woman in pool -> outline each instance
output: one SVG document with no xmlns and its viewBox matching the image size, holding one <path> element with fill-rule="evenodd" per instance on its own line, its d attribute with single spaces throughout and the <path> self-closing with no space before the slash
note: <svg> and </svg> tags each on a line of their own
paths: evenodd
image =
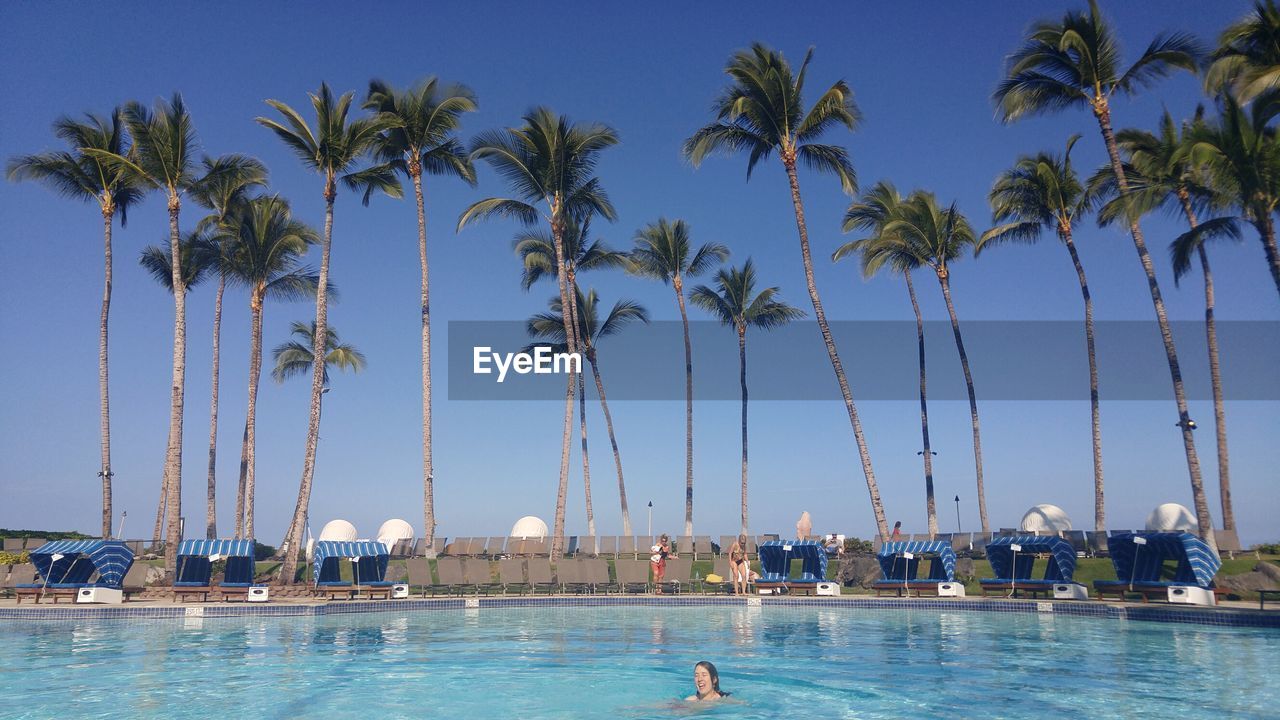
<svg viewBox="0 0 1280 720">
<path fill-rule="evenodd" d="M 719 677 L 716 667 L 711 662 L 701 661 L 696 664 L 694 672 L 695 694 L 685 699 L 690 702 L 697 702 L 722 699 L 730 696 L 729 692 L 721 690 L 719 686 Z"/>
<path fill-rule="evenodd" d="M 729 550 L 730 573 L 735 595 L 747 593 L 747 587 L 750 570 L 745 549 L 747 546 L 745 534 L 735 539 Z"/>
<path fill-rule="evenodd" d="M 650 559 L 652 572 L 654 578 L 655 592 L 661 594 L 661 587 L 664 577 L 667 557 L 677 557 L 670 551 L 670 542 L 668 534 L 662 534 L 659 538 L 657 543 L 651 547 L 651 555 Z"/>
</svg>

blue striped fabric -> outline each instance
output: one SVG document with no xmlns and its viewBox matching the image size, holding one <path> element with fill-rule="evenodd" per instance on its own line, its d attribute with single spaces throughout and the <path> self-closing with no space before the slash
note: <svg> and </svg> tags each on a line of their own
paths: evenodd
<svg viewBox="0 0 1280 720">
<path fill-rule="evenodd" d="M 208 557 L 217 554 L 226 559 L 222 585 L 233 586 L 242 586 L 252 583 L 254 572 L 254 539 L 191 539 L 182 541 L 179 548 L 175 586 L 208 586 L 211 581 L 213 567 Z"/>
<path fill-rule="evenodd" d="M 1052 553 L 1052 559 L 1048 564 L 1044 580 L 1054 582 L 1072 582 L 1076 563 L 1076 553 L 1069 542 L 1057 536 L 1024 536 L 999 536 L 987 544 L 986 552 L 993 571 L 997 579 L 1030 580 L 1035 553 Z M 1015 544 L 1021 546 L 1015 568 L 1011 546 Z"/>
<path fill-rule="evenodd" d="M 807 583 L 825 580 L 827 563 L 827 556 L 823 544 L 816 541 L 768 541 L 758 546 L 762 569 L 762 580 L 778 582 L 796 582 Z M 790 561 L 794 559 L 802 559 L 802 571 L 800 577 L 790 577 Z"/>
<path fill-rule="evenodd" d="M 98 586 L 118 587 L 135 559 L 133 553 L 123 541 L 105 540 L 61 540 L 49 542 L 29 554 L 30 558 L 42 577 L 52 583 L 85 584 L 96 568 L 99 574 Z M 55 554 L 64 555 L 60 560 L 52 560 Z"/>
<path fill-rule="evenodd" d="M 201 556 L 205 557 L 216 554 L 226 557 L 254 557 L 254 539 L 192 539 L 182 541 L 179 547 L 178 556 Z"/>
<path fill-rule="evenodd" d="M 877 554 L 877 558 L 881 567 L 883 580 L 911 581 L 917 578 L 919 556 L 931 556 L 930 571 L 927 580 L 953 582 L 955 578 L 956 555 L 951 543 L 947 541 L 900 541 L 884 543 Z M 910 561 L 905 561 L 902 554 L 909 553 L 917 557 Z"/>
<path fill-rule="evenodd" d="M 1108 548 L 1118 579 L 1124 583 L 1159 582 L 1166 580 L 1160 575 L 1165 560 L 1176 560 L 1178 565 L 1173 578 L 1173 583 L 1192 584 L 1207 588 L 1213 587 L 1213 578 L 1221 565 L 1221 561 L 1202 540 L 1189 533 L 1170 532 L 1166 533 L 1142 533 L 1124 534 L 1108 538 Z M 1133 541 L 1137 537 L 1146 538 L 1146 546 L 1140 546 Z"/>
<path fill-rule="evenodd" d="M 353 574 L 362 583 L 383 581 L 390 555 L 385 544 L 374 541 L 317 541 L 313 549 L 313 563 L 316 582 L 340 582 L 339 563 L 342 558 L 361 558 L 357 564 Z"/>
</svg>

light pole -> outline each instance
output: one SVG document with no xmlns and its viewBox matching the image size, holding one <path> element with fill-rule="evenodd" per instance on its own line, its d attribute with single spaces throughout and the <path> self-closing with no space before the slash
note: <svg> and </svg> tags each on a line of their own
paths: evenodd
<svg viewBox="0 0 1280 720">
<path fill-rule="evenodd" d="M 648 505 L 648 534 L 651 540 L 652 538 L 652 518 L 653 502 L 649 500 Z"/>
<path fill-rule="evenodd" d="M 959 505 L 960 501 L 960 498 L 957 494 L 954 499 L 956 505 L 957 521 L 957 532 L 962 532 L 961 528 L 960 513 L 960 509 Z"/>
</svg>

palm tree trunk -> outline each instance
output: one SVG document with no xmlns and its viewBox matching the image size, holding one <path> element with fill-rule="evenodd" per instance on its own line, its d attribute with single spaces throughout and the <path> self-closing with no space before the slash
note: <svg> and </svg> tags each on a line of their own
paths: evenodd
<svg viewBox="0 0 1280 720">
<path fill-rule="evenodd" d="M 1271 273 L 1278 292 L 1280 292 L 1280 252 L 1277 247 L 1273 218 L 1269 213 L 1263 215 L 1261 219 L 1261 229 L 1260 233 L 1269 267 Z"/>
<path fill-rule="evenodd" d="M 741 470 L 741 524 L 740 535 L 746 535 L 748 531 L 748 393 L 746 377 L 746 352 L 745 327 L 738 327 L 740 365 L 741 413 L 741 431 L 742 447 Z"/>
<path fill-rule="evenodd" d="M 175 575 L 178 546 L 182 538 L 181 526 L 182 518 L 181 508 L 184 386 L 185 382 L 185 300 L 186 290 L 181 271 L 181 254 L 179 224 L 180 199 L 176 193 L 170 195 L 169 208 L 171 271 L 175 308 L 173 363 L 170 424 L 166 463 L 166 501 L 168 520 L 165 548 L 165 571 L 171 577 Z"/>
<path fill-rule="evenodd" d="M 917 329 L 920 387 L 920 399 L 924 466 L 926 495 L 927 522 L 930 539 L 934 539 L 938 532 L 938 528 L 932 466 L 932 454 L 928 426 L 926 365 L 924 328 L 922 316 L 909 271 L 903 273 L 916 321 Z"/>
<path fill-rule="evenodd" d="M 1230 491 L 1229 460 L 1225 420 L 1225 415 L 1215 317 L 1215 295 L 1212 274 L 1206 251 L 1202 243 L 1197 250 L 1204 278 L 1205 300 L 1205 321 L 1214 411 L 1220 493 L 1224 530 L 1235 530 L 1234 516 Z M 1198 227 L 1198 220 L 1191 205 L 1189 195 L 1185 189 L 1179 192 L 1179 198 L 1191 229 Z"/>
<path fill-rule="evenodd" d="M 213 539 L 217 538 L 216 521 L 216 455 L 220 368 L 220 330 L 222 314 L 222 306 L 226 279 L 225 274 L 220 269 L 218 286 L 215 298 L 215 310 L 213 326 L 210 435 L 208 457 L 207 478 L 206 539 Z"/>
<path fill-rule="evenodd" d="M 592 537 L 596 536 L 593 510 L 589 464 L 585 390 L 585 384 L 583 374 L 577 373 L 577 392 L 579 404 L 579 413 L 585 502 L 588 536 Z M 570 298 L 572 314 L 576 328 L 581 322 L 577 301 L 577 290 L 576 281 L 571 280 L 569 284 L 572 291 Z M 582 340 L 584 352 L 590 352 L 590 339 L 585 336 Z"/>
<path fill-rule="evenodd" d="M 622 463 L 602 380 L 598 367 L 595 353 L 591 351 L 588 355 L 601 404 L 608 434 L 614 457 L 618 478 L 619 494 L 622 517 L 623 536 L 633 536 L 626 494 Z"/>
<path fill-rule="evenodd" d="M 884 538 L 890 537 L 878 488 L 861 424 L 847 380 L 830 331 L 816 286 L 803 208 L 795 165 L 794 149 L 783 160 L 790 186 L 792 201 L 800 240 L 802 259 L 808 292 L 815 311 L 815 317 L 820 329 L 849 416 L 858 450 L 879 534 Z"/>
<path fill-rule="evenodd" d="M 980 434 L 979 418 L 976 401 L 976 395 L 969 364 L 956 314 L 950 292 L 948 271 L 944 268 L 938 275 L 950 319 L 966 385 L 970 409 L 974 450 L 976 484 L 981 527 L 984 534 L 990 532 L 985 500 L 985 492 Z"/>
<path fill-rule="evenodd" d="M 430 362 L 431 347 L 430 324 L 429 285 L 426 234 L 425 205 L 419 164 L 418 172 L 411 172 L 416 196 L 418 221 L 418 242 L 421 270 L 421 293 L 420 297 L 421 317 L 422 389 L 423 418 L 422 423 L 423 487 L 424 503 L 423 508 L 424 530 L 427 546 L 430 547 L 435 528 L 432 443 L 431 367 Z"/>
<path fill-rule="evenodd" d="M 162 537 L 166 515 L 168 492 L 168 476 L 167 467 L 162 474 L 162 480 L 160 494 L 152 537 L 152 546 L 155 547 L 160 545 Z M 166 467 L 168 457 L 166 452 Z"/>
<path fill-rule="evenodd" d="M 561 462 L 550 557 L 557 561 L 563 556 L 564 544 L 564 525 L 571 442 L 575 372 L 571 363 L 567 386 L 565 411 L 563 425 Z M 565 334 L 568 353 L 577 353 L 576 329 L 570 313 L 571 306 L 567 288 L 566 268 L 563 238 L 564 227 L 558 202 L 553 202 L 551 228 L 557 264 L 556 276 L 561 306 L 561 316 Z"/>
<path fill-rule="evenodd" d="M 1085 325 L 1090 385 L 1092 449 L 1093 453 L 1095 501 L 1095 530 L 1100 532 L 1106 530 L 1105 517 L 1104 484 L 1101 444 L 1100 415 L 1100 399 L 1098 387 L 1098 376 L 1095 347 L 1095 332 L 1093 318 L 1093 305 L 1085 273 L 1072 238 L 1071 230 L 1060 231 L 1060 236 L 1068 250 L 1079 280 L 1085 309 Z"/>
<path fill-rule="evenodd" d="M 99 350 L 100 421 L 101 443 L 101 463 L 99 475 L 102 481 L 103 502 L 102 515 L 102 538 L 111 538 L 113 517 L 112 500 L 112 479 L 110 443 L 110 418 L 108 388 L 108 321 L 112 287 L 112 227 L 114 208 L 108 203 L 102 212 L 104 224 L 104 290 L 100 315 Z"/>
<path fill-rule="evenodd" d="M 245 538 L 245 506 L 247 472 L 249 464 L 248 452 L 249 440 L 249 429 L 247 423 L 243 429 L 241 454 L 237 487 L 235 523 L 235 530 L 234 535 L 236 539 Z"/>
<path fill-rule="evenodd" d="M 324 197 L 326 204 L 321 261 L 316 298 L 316 316 L 313 340 L 313 366 L 308 428 L 304 458 L 304 466 L 294 512 L 281 548 L 284 555 L 279 582 L 283 584 L 293 584 L 296 573 L 302 530 L 309 505 L 309 499 L 312 487 L 320 420 L 321 395 L 324 383 L 327 333 L 327 294 L 336 185 L 331 173 L 326 178 Z"/>
<path fill-rule="evenodd" d="M 255 522 L 256 438 L 256 401 L 261 377 L 262 330 L 265 287 L 261 284 L 252 290 L 251 303 L 251 333 L 247 407 L 244 437 L 242 446 L 241 483 L 244 488 L 244 538 L 255 539 Z M 315 356 L 322 367 L 324 354 Z"/>
<path fill-rule="evenodd" d="M 672 279 L 682 320 L 686 371 L 686 500 L 685 535 L 689 537 L 693 536 L 693 384 L 691 344 L 689 326 L 682 288 L 682 278 L 678 275 Z"/>
<path fill-rule="evenodd" d="M 1130 222 L 1131 235 L 1148 284 L 1170 372 L 1189 473 L 1200 536 L 1216 554 L 1217 550 L 1211 517 L 1204 492 L 1201 471 L 1193 435 L 1193 426 L 1190 419 L 1183 380 L 1173 338 L 1158 283 L 1142 232 L 1136 220 Z M 1111 125 L 1109 108 L 1104 98 L 1094 109 L 1117 183 L 1117 190 L 1122 198 L 1128 193 L 1128 186 Z"/>
</svg>

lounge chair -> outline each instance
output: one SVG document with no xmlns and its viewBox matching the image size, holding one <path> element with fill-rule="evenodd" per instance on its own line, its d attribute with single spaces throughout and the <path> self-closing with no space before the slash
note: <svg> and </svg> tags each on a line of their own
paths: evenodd
<svg viewBox="0 0 1280 720">
<path fill-rule="evenodd" d="M 564 554 L 568 556 L 577 556 L 579 553 L 579 536 L 567 536 L 565 539 L 564 550 Z"/>
<path fill-rule="evenodd" d="M 504 558 L 499 561 L 499 573 L 504 595 L 514 589 L 518 589 L 521 594 L 530 586 L 526 578 L 525 560 L 517 558 Z"/>
<path fill-rule="evenodd" d="M 1086 557 L 1088 553 L 1088 546 L 1084 531 L 1080 530 L 1069 530 L 1062 533 L 1062 538 L 1071 544 L 1072 549 L 1076 552 L 1077 557 Z"/>
<path fill-rule="evenodd" d="M 540 588 L 549 594 L 558 590 L 559 586 L 557 579 L 553 573 L 549 558 L 535 558 L 527 561 L 528 581 L 531 590 L 535 595 Z"/>
<path fill-rule="evenodd" d="M 1100 596 L 1115 595 L 1123 599 L 1126 592 L 1140 593 L 1145 603 L 1152 598 L 1164 599 L 1169 597 L 1170 588 L 1201 588 L 1218 596 L 1226 595 L 1226 591 L 1215 586 L 1214 577 L 1221 566 L 1221 559 L 1211 552 L 1207 544 L 1190 533 L 1167 532 L 1163 533 L 1142 533 L 1112 536 L 1109 540 L 1109 549 L 1118 580 L 1096 580 L 1094 585 Z M 1167 576 L 1166 561 L 1177 562 L 1172 577 Z"/>
<path fill-rule="evenodd" d="M 1231 530 L 1220 529 L 1214 531 L 1219 551 L 1227 553 L 1229 557 L 1234 557 L 1234 553 L 1244 552 L 1239 540 L 1237 531 L 1233 529 Z"/>
<path fill-rule="evenodd" d="M 594 592 L 607 592 L 611 590 L 620 591 L 620 584 L 611 580 L 607 560 L 600 558 L 590 558 L 585 560 L 585 577 L 591 584 Z"/>
<path fill-rule="evenodd" d="M 46 538 L 28 538 L 25 545 L 25 549 L 30 552 L 38 549 L 49 542 Z"/>
<path fill-rule="evenodd" d="M 972 548 L 973 538 L 972 533 L 955 533 L 950 536 L 950 540 L 954 553 L 968 552 Z"/>
<path fill-rule="evenodd" d="M 712 573 L 724 579 L 719 583 L 714 583 L 704 582 L 704 592 L 710 584 L 717 592 L 728 593 L 733 593 L 733 577 L 729 559 L 726 555 L 725 557 L 719 557 L 714 560 Z"/>
<path fill-rule="evenodd" d="M 712 558 L 715 554 L 713 546 L 710 536 L 696 536 L 694 539 L 693 548 L 694 560 L 699 559 L 699 555 L 703 559 Z"/>
<path fill-rule="evenodd" d="M 638 559 L 643 555 L 647 555 L 650 544 L 643 539 L 635 536 L 620 536 L 618 539 L 618 548 L 617 557 L 623 559 Z"/>
<path fill-rule="evenodd" d="M 590 593 L 593 586 L 586 575 L 585 561 L 565 558 L 557 566 L 557 575 L 565 593 Z"/>
<path fill-rule="evenodd" d="M 599 555 L 603 557 L 608 557 L 612 558 L 619 556 L 619 544 L 620 538 L 617 536 L 599 536 Z"/>
<path fill-rule="evenodd" d="M 677 555 L 693 555 L 694 551 L 693 538 L 690 536 L 678 536 L 676 540 L 675 551 Z"/>
<path fill-rule="evenodd" d="M 650 586 L 650 573 L 649 562 L 645 560 L 620 559 L 615 562 L 615 569 L 617 576 L 617 584 L 620 592 L 625 593 L 633 592 L 648 593 Z"/>
<path fill-rule="evenodd" d="M 446 556 L 437 559 L 436 570 L 439 582 L 431 587 L 433 596 L 436 589 L 444 589 L 447 595 L 456 591 L 461 594 L 464 589 L 469 585 L 465 577 L 461 558 L 453 556 Z"/>
<path fill-rule="evenodd" d="M 25 541 L 23 538 L 4 538 L 2 547 L 3 551 L 17 554 L 23 550 Z"/>
<path fill-rule="evenodd" d="M 678 594 L 684 591 L 692 591 L 692 557 L 677 557 L 668 559 L 666 565 L 666 572 L 662 583 L 657 584 L 657 588 L 662 591 Z"/>
<path fill-rule="evenodd" d="M 447 543 L 442 550 L 442 554 L 448 556 L 457 556 L 465 554 L 472 538 L 466 537 L 460 538 L 453 538 L 451 542 Z"/>
<path fill-rule="evenodd" d="M 424 557 L 416 557 L 407 559 L 406 564 L 408 575 L 408 581 L 411 587 L 420 589 L 424 598 L 429 589 L 435 585 L 432 575 L 429 560 Z"/>
<path fill-rule="evenodd" d="M 36 573 L 34 566 L 28 564 L 12 566 L 8 573 L 8 578 L 6 582 L 3 586 L 8 593 L 16 596 L 18 586 L 34 584 Z"/>
<path fill-rule="evenodd" d="M 1106 531 L 1086 531 L 1085 535 L 1086 539 L 1086 550 L 1088 554 L 1094 557 L 1105 557 L 1109 556 Z"/>
<path fill-rule="evenodd" d="M 576 549 L 576 554 L 588 557 L 598 557 L 597 548 L 598 544 L 596 536 L 583 536 L 578 539 L 578 543 Z"/>
<path fill-rule="evenodd" d="M 994 593 L 1001 595 L 1010 594 L 1016 597 L 1020 593 L 1049 596 L 1054 590 L 1054 584 L 1072 583 L 1077 558 L 1076 553 L 1069 542 L 1055 535 L 1034 536 L 1030 535 L 1015 535 L 996 538 L 985 548 L 996 578 L 984 578 L 979 581 L 984 596 Z M 1043 578 L 1036 578 L 1031 575 L 1038 555 L 1048 555 Z M 1021 548 L 1015 552 L 1014 547 Z"/>
<path fill-rule="evenodd" d="M 463 561 L 465 583 L 475 589 L 478 595 L 481 591 L 487 596 L 491 590 L 502 591 L 503 587 L 501 582 L 493 579 L 489 561 L 484 559 L 472 558 Z"/>
<path fill-rule="evenodd" d="M 492 558 L 497 559 L 503 555 L 506 542 L 506 536 L 501 536 L 497 537 L 489 537 L 484 554 Z"/>
</svg>

